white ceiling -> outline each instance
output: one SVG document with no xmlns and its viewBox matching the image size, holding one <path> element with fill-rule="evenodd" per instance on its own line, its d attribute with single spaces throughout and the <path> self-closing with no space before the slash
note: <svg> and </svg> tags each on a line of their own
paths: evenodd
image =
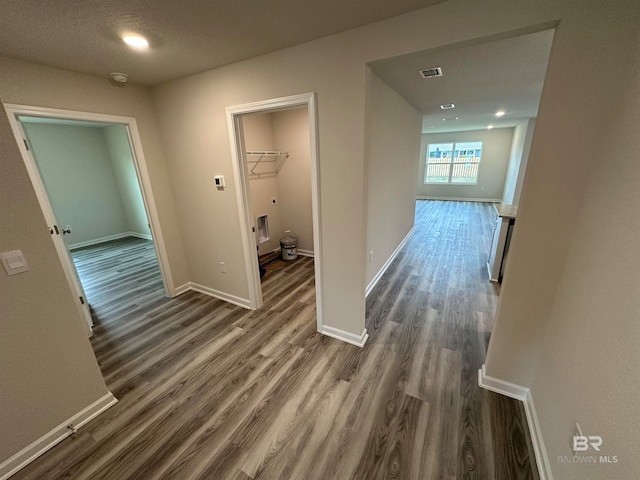
<svg viewBox="0 0 640 480">
<path fill-rule="evenodd" d="M 445 0 L 132 0 L 3 0 L 0 18 L 0 54 L 70 70 L 107 77 L 110 72 L 127 72 L 132 83 L 151 85 L 242 60 L 436 4 Z M 145 52 L 131 50 L 123 44 L 119 36 L 127 31 L 145 35 L 152 47 Z"/>
<path fill-rule="evenodd" d="M 515 126 L 524 119 L 536 116 L 553 36 L 553 29 L 521 36 L 465 46 L 454 46 L 424 51 L 378 61 L 371 63 L 372 69 L 423 114 L 423 133 L 431 133 L 483 129 L 492 124 L 496 128 Z M 423 79 L 418 73 L 420 69 L 441 66 L 443 71 L 443 77 Z M 450 110 L 441 110 L 440 105 L 454 103 L 456 108 Z M 494 117 L 494 112 L 502 109 L 507 113 L 501 118 Z"/>
</svg>

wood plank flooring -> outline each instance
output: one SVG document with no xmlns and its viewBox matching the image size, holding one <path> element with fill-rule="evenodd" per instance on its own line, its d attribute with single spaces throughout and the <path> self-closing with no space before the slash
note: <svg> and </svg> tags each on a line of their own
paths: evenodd
<svg viewBox="0 0 640 480">
<path fill-rule="evenodd" d="M 371 337 L 363 349 L 315 333 L 313 259 L 301 257 L 263 279 L 264 308 L 251 312 L 191 291 L 175 299 L 165 299 L 151 243 L 138 239 L 76 252 L 79 270 L 95 280 L 85 285 L 96 319 L 93 347 L 108 385 L 120 402 L 17 474 L 14 479 L 310 479 L 537 479 L 521 403 L 479 389 L 476 374 L 484 358 L 496 301 L 494 287 L 486 280 L 486 261 L 495 212 L 490 204 L 418 201 L 415 232 L 367 300 L 367 326 Z M 134 258 L 138 265 L 129 268 L 123 258 Z"/>
</svg>

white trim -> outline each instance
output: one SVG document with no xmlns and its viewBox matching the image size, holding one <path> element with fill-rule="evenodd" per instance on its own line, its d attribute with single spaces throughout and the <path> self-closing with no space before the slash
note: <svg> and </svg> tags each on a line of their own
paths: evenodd
<svg viewBox="0 0 640 480">
<path fill-rule="evenodd" d="M 38 192 L 38 187 L 42 182 L 35 180 L 34 172 L 29 169 L 29 163 L 35 163 L 30 152 L 26 149 L 22 140 L 26 138 L 17 117 L 21 115 L 50 118 L 59 118 L 73 120 L 81 120 L 124 125 L 129 139 L 135 169 L 147 216 L 152 234 L 166 293 L 171 297 L 175 296 L 175 289 L 169 261 L 148 171 L 136 119 L 132 117 L 98 113 L 66 110 L 14 104 L 4 104 L 6 112 L 13 129 L 15 137 L 26 164 L 43 212 L 47 211 L 41 199 L 45 198 L 48 205 L 48 198 L 43 188 L 42 192 Z M 59 252 L 62 263 L 66 263 L 63 254 Z M 51 213 L 51 218 L 55 218 Z M 39 174 L 35 175 L 39 178 Z"/>
<path fill-rule="evenodd" d="M 529 389 L 525 387 L 500 379 L 486 375 L 486 367 L 484 363 L 478 373 L 478 382 L 479 386 L 485 389 L 522 401 L 526 399 Z"/>
<path fill-rule="evenodd" d="M 188 282 L 188 290 L 192 290 L 213 297 L 248 309 L 252 309 L 252 306 L 250 300 L 201 285 L 192 282 Z M 179 288 L 184 288 L 184 285 Z M 184 294 L 184 291 L 180 292 Z"/>
<path fill-rule="evenodd" d="M 131 236 L 147 240 L 152 241 L 153 239 L 152 235 L 148 234 L 146 234 L 130 231 L 129 234 Z"/>
<path fill-rule="evenodd" d="M 338 328 L 332 327 L 327 325 L 323 325 L 322 329 L 318 329 L 318 332 L 325 335 L 338 339 L 347 343 L 355 345 L 359 347 L 363 347 L 368 337 L 367 329 L 365 327 L 361 334 L 357 335 Z"/>
<path fill-rule="evenodd" d="M 69 249 L 72 250 L 89 246 L 96 245 L 110 241 L 122 239 L 122 238 L 133 237 L 140 238 L 148 240 L 152 240 L 151 235 L 129 231 L 121 233 L 81 242 L 67 245 Z"/>
<path fill-rule="evenodd" d="M 301 256 L 309 257 L 314 258 L 314 252 L 310 250 L 298 249 L 297 250 L 297 254 Z"/>
<path fill-rule="evenodd" d="M 546 449 L 543 440 L 541 430 L 530 389 L 510 382 L 486 375 L 486 367 L 484 363 L 478 373 L 478 383 L 480 387 L 485 389 L 523 402 L 529 431 L 532 442 L 537 467 L 539 474 L 541 480 L 553 480 L 549 461 Z"/>
<path fill-rule="evenodd" d="M 185 284 L 179 286 L 175 288 L 175 295 L 178 296 L 186 292 L 191 290 L 189 283 L 185 283 Z"/>
<path fill-rule="evenodd" d="M 376 274 L 366 288 L 365 293 L 365 298 L 368 296 L 395 258 L 399 253 L 406 243 L 413 232 L 416 226 L 413 226 L 391 255 Z"/>
<path fill-rule="evenodd" d="M 540 479 L 541 480 L 553 480 L 551 467 L 545 446 L 537 414 L 534 406 L 533 397 L 529 390 L 524 401 L 524 407 L 535 456 Z"/>
<path fill-rule="evenodd" d="M 71 417 L 0 464 L 0 480 L 5 480 L 33 461 L 47 451 L 72 434 L 91 420 L 115 404 L 117 400 L 111 392 L 107 392 L 104 396 Z"/>
<path fill-rule="evenodd" d="M 419 200 L 429 200 L 460 201 L 475 202 L 490 203 L 494 203 L 501 202 L 501 199 L 489 198 L 476 198 L 454 197 L 430 196 L 417 195 L 419 196 L 415 197 Z"/>
<path fill-rule="evenodd" d="M 316 294 L 316 310 L 317 328 L 320 332 L 323 327 L 323 285 L 321 227 L 320 171 L 318 141 L 318 124 L 315 92 L 301 94 L 228 107 L 226 111 L 236 195 L 240 224 L 245 268 L 249 294 L 249 308 L 258 309 L 263 304 L 261 283 L 258 263 L 256 259 L 255 236 L 252 230 L 252 219 L 250 213 L 250 199 L 248 170 L 245 160 L 245 151 L 241 117 L 245 114 L 278 110 L 298 106 L 306 106 L 308 114 L 311 170 L 311 191 L 313 226 L 314 256 L 319 260 L 314 262 Z"/>
</svg>

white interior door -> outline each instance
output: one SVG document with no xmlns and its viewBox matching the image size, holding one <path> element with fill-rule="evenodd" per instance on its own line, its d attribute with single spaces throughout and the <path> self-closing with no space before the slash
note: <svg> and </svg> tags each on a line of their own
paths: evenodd
<svg viewBox="0 0 640 480">
<path fill-rule="evenodd" d="M 84 319 L 83 325 L 86 329 L 87 335 L 91 337 L 93 323 L 88 302 L 76 269 L 66 245 L 63 240 L 63 229 L 57 222 L 36 163 L 21 124 L 16 115 L 9 115 L 9 119 L 21 151 L 27 169 L 50 233 L 64 272 L 70 287 L 76 298 L 76 305 L 80 314 Z"/>
</svg>

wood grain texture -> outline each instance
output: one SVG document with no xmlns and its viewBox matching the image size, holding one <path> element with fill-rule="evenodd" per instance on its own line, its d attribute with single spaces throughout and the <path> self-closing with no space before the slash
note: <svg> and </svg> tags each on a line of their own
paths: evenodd
<svg viewBox="0 0 640 480">
<path fill-rule="evenodd" d="M 239 479 L 369 480 L 384 479 L 538 479 L 521 403 L 478 388 L 477 371 L 483 363 L 497 296 L 484 270 L 495 212 L 491 205 L 456 202 L 417 201 L 416 229 L 367 300 L 367 327 L 371 338 L 362 349 L 316 333 L 313 258 L 300 257 L 263 277 L 264 307 L 252 312 L 191 291 L 175 299 L 165 298 L 152 244 L 142 239 L 125 239 L 74 251 L 74 257 L 93 310 L 96 325 L 92 344 L 108 385 L 120 402 L 15 475 L 14 479 Z"/>
</svg>

